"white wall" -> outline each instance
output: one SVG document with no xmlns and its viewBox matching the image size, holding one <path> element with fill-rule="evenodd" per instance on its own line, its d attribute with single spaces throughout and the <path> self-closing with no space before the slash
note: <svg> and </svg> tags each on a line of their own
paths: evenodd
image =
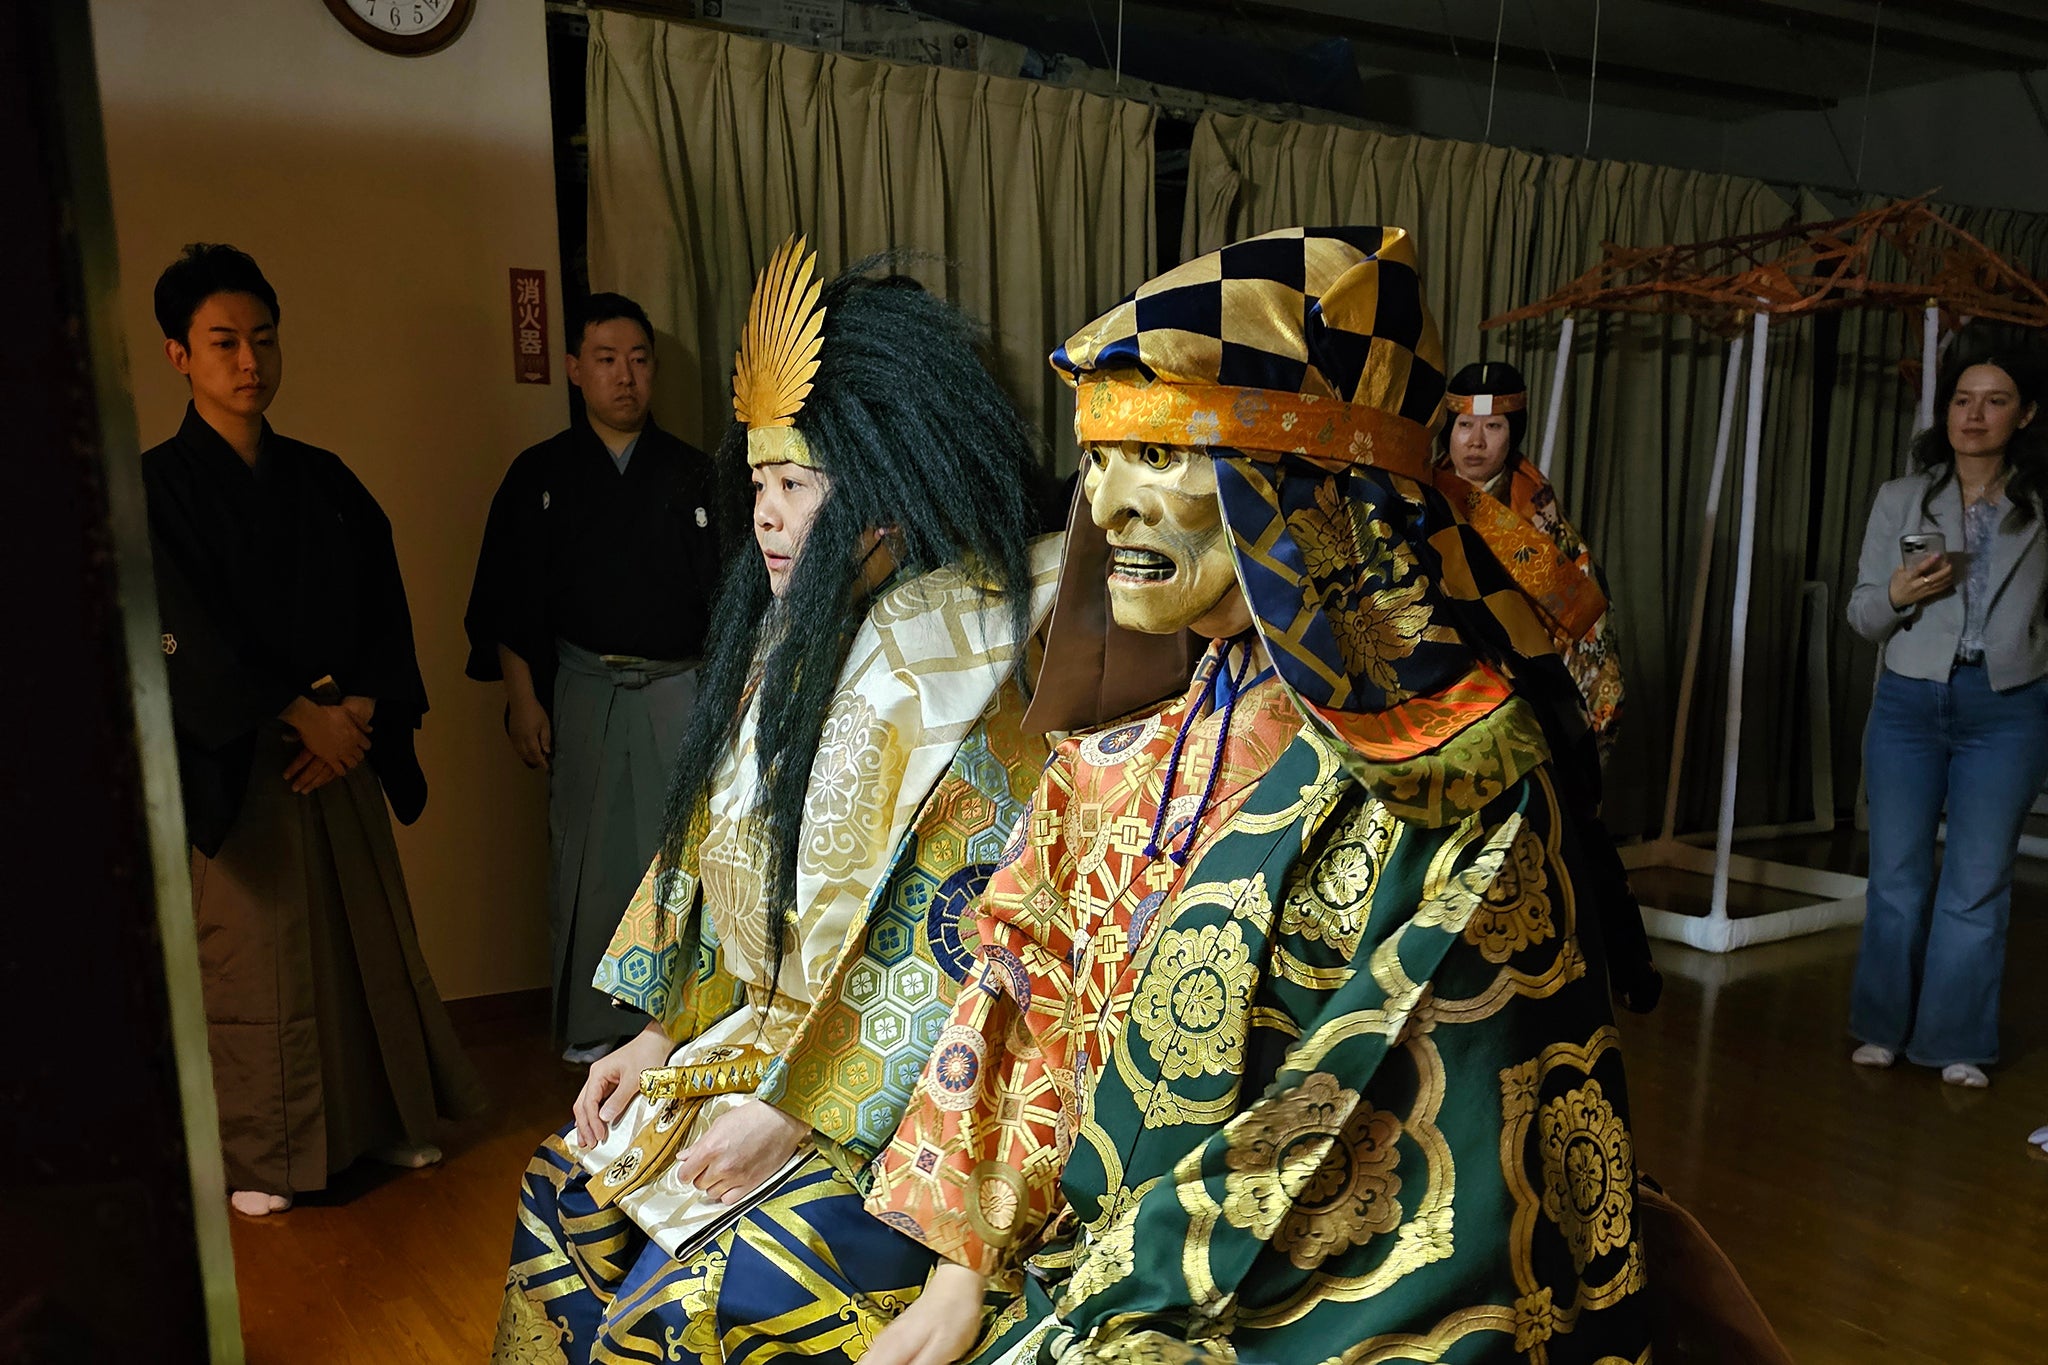
<svg viewBox="0 0 2048 1365">
<path fill-rule="evenodd" d="M 281 297 L 284 383 L 269 416 L 278 430 L 340 453 L 392 517 L 431 706 L 419 743 L 432 792 L 423 820 L 398 834 L 422 943 L 442 993 L 449 998 L 545 985 L 545 782 L 516 763 L 501 733 L 501 689 L 465 680 L 461 618 L 488 500 L 511 457 L 565 422 L 543 0 L 480 0 L 467 30 L 450 48 L 422 58 L 387 57 L 350 36 L 317 0 L 92 0 L 132 383 L 145 447 L 172 433 L 185 405 L 185 385 L 164 360 L 150 305 L 155 276 L 190 240 L 228 241 L 254 254 Z M 513 384 L 507 269 L 516 265 L 549 272 L 554 384 Z"/>
</svg>

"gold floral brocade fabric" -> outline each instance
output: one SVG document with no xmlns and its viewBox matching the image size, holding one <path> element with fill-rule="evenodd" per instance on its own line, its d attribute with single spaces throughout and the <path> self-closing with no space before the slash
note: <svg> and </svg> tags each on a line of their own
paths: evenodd
<svg viewBox="0 0 2048 1365">
<path fill-rule="evenodd" d="M 1489 1360 L 1628 1365 L 1645 1357 L 1649 1336 L 1625 1079 L 1601 973 L 1587 962 L 1564 822 L 1544 766 L 1502 772 L 1486 802 L 1439 826 L 1408 819 L 1354 777 L 1343 746 L 1245 694 L 1220 790 L 1185 868 L 1153 875 L 1142 854 L 1161 786 L 1151 780 L 1196 689 L 1157 715 L 1065 742 L 1043 777 L 1026 836 L 992 880 L 983 906 L 983 965 L 964 988 L 895 1142 L 877 1165 L 871 1211 L 1013 1291 L 982 1361 Z M 1533 729 L 1526 705 L 1513 699 L 1469 729 L 1496 755 L 1542 751 Z M 1279 746 L 1247 784 L 1241 770 Z"/>
</svg>

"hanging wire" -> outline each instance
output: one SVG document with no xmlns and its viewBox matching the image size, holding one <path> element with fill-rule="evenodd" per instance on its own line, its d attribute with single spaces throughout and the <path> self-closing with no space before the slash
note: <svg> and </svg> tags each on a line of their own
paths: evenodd
<svg viewBox="0 0 2048 1365">
<path fill-rule="evenodd" d="M 1464 90 L 1476 121 L 1484 121 L 1462 58 L 1446 0 L 1437 0 L 1445 34 L 1458 72 L 1461 85 Z"/>
<path fill-rule="evenodd" d="M 1828 133 L 1843 164 L 1843 168 L 1851 173 L 1851 180 L 1856 176 L 1855 166 L 1835 125 L 1832 111 L 1822 109 L 1822 125 Z M 1845 192 L 1852 196 L 1860 192 L 1852 188 Z M 1827 188 L 1820 185 L 1812 188 Z"/>
<path fill-rule="evenodd" d="M 1481 141 L 1490 143 L 1490 137 L 1495 105 L 1495 96 L 1500 59 L 1500 48 L 1507 0 L 1499 0 L 1496 28 L 1489 81 L 1489 89 L 1484 131 Z"/>
<path fill-rule="evenodd" d="M 1586 126 L 1583 155 L 1590 158 L 1590 150 L 1597 85 L 1597 69 L 1601 16 L 1601 0 L 1595 0 L 1595 19 L 1589 73 Z"/>
<path fill-rule="evenodd" d="M 2016 70 L 2012 73 L 2018 81 L 2044 133 L 2048 133 L 2048 110 L 2034 86 L 2028 73 Z"/>
<path fill-rule="evenodd" d="M 1118 0 L 1116 23 L 1116 44 L 1114 65 L 1115 75 L 1115 88 L 1121 90 L 1121 70 L 1124 30 L 1124 0 Z"/>
<path fill-rule="evenodd" d="M 1874 72 L 1882 14 L 1882 0 L 1877 0 L 1873 15 L 1872 35 L 1868 57 L 1859 142 L 1853 180 L 1854 188 L 1860 193 L 1862 189 L 1863 166 L 1871 111 L 1871 100 L 1874 78 Z"/>
<path fill-rule="evenodd" d="M 1119 64 L 1112 54 L 1110 46 L 1101 28 L 1095 9 L 1094 0 L 1084 0 L 1087 13 L 1098 41 L 1098 45 L 1105 59 L 1112 62 L 1113 67 Z"/>
<path fill-rule="evenodd" d="M 1568 100 L 1570 96 L 1551 51 L 1548 46 L 1541 19 L 1536 9 L 1535 0 L 1525 0 L 1525 4 L 1541 50 L 1544 55 L 1560 97 Z"/>
</svg>

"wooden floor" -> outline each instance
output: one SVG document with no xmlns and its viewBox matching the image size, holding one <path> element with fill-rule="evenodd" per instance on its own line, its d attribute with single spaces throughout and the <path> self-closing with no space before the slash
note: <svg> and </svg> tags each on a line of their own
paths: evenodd
<svg viewBox="0 0 2048 1365">
<path fill-rule="evenodd" d="M 457 1024 L 495 1101 L 494 1110 L 443 1135 L 444 1164 L 416 1172 L 362 1165 L 343 1173 L 329 1190 L 303 1198 L 288 1214 L 261 1219 L 231 1216 L 247 1360 L 255 1365 L 409 1365 L 413 1362 L 481 1362 L 487 1358 L 497 1319 L 519 1179 L 541 1136 L 565 1122 L 582 1076 L 547 1047 L 545 991 L 479 1008 L 456 1001 Z"/>
<path fill-rule="evenodd" d="M 1737 1262 L 1802 1365 L 1997 1365 L 2048 1360 L 2048 1160 L 2023 1141 L 2048 1115 L 2048 1023 L 2038 982 L 2048 978 L 2048 864 L 2024 864 L 2010 947 L 2004 1042 L 2006 1058 L 1988 1092 L 1959 1092 L 1916 1067 L 1877 1073 L 1850 1067 L 1843 1022 L 1857 933 L 1842 931 L 1719 957 L 1658 945 L 1670 984 L 1656 1014 L 1623 1019 L 1640 1164 L 1699 1216 Z M 280 1219 L 233 1221 L 248 1358 L 257 1365 L 482 1361 L 493 1332 L 518 1176 L 539 1136 L 566 1118 L 578 1077 L 549 1053 L 538 1014 L 531 1009 L 464 1023 L 474 1056 L 500 1102 L 496 1112 L 451 1135 L 445 1165 L 422 1172 L 359 1172 Z"/>
</svg>

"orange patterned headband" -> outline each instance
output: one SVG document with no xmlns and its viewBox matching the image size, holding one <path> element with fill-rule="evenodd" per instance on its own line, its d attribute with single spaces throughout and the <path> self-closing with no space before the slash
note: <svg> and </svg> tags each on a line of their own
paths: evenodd
<svg viewBox="0 0 2048 1365">
<path fill-rule="evenodd" d="M 1252 453 L 1295 453 L 1327 462 L 1371 465 L 1421 481 L 1429 480 L 1430 434 L 1424 425 L 1388 412 L 1327 397 L 1244 387 L 1084 378 L 1077 384 L 1076 436 L 1079 443 L 1137 441 L 1182 446 L 1220 446 Z"/>
<path fill-rule="evenodd" d="M 1453 413 L 1479 416 L 1502 415 L 1524 410 L 1527 406 L 1528 396 L 1526 392 L 1518 393 L 1464 395 L 1458 394 L 1445 394 L 1445 406 Z"/>
</svg>

